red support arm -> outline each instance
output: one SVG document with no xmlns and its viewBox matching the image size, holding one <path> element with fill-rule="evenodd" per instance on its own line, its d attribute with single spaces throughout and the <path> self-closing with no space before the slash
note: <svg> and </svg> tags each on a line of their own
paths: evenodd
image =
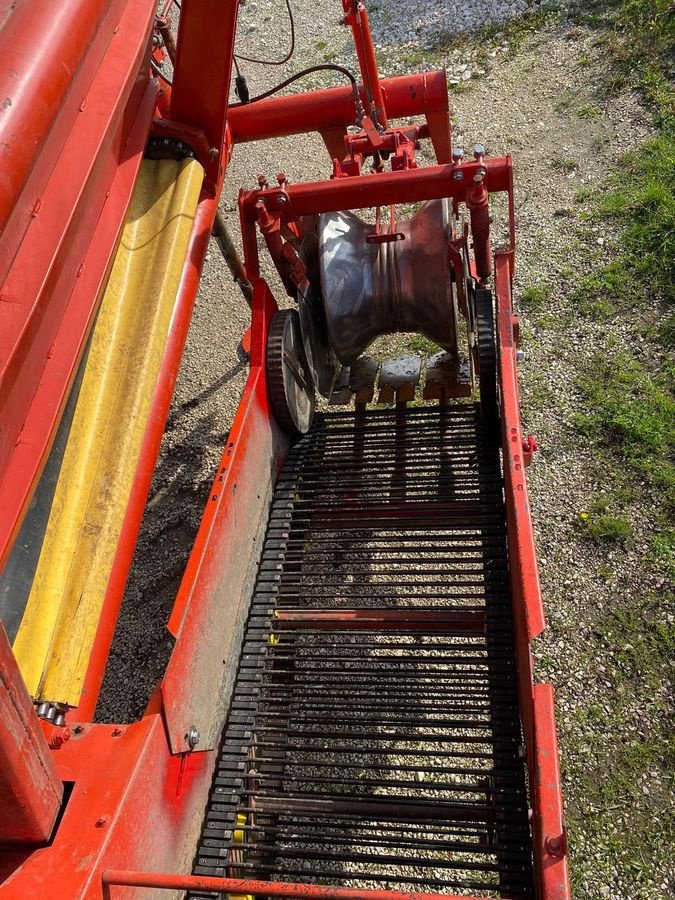
<svg viewBox="0 0 675 900">
<path fill-rule="evenodd" d="M 225 123 L 229 99 L 234 43 L 239 0 L 183 0 L 182 4 L 171 99 L 171 117 L 174 122 L 200 129 L 206 136 L 213 153 L 220 155 L 220 176 L 224 169 Z"/>
<path fill-rule="evenodd" d="M 273 98 L 231 108 L 228 113 L 228 122 L 233 143 L 238 143 L 331 129 L 353 124 L 355 116 L 353 93 L 349 85 L 334 88 Z M 381 83 L 389 118 L 394 119 L 424 114 L 428 119 L 444 115 L 446 119 L 445 128 L 449 140 L 449 105 L 446 74 L 442 70 L 383 79 Z M 366 100 L 365 88 L 360 86 L 362 101 Z"/>
<path fill-rule="evenodd" d="M 462 164 L 463 179 L 459 181 L 453 178 L 458 168 L 452 164 L 350 177 L 336 178 L 329 181 L 299 183 L 266 193 L 266 204 L 270 211 L 283 208 L 289 218 L 347 209 L 354 209 L 424 201 L 449 197 L 461 202 L 465 202 L 467 190 L 479 168 L 487 170 L 486 185 L 490 192 L 508 191 L 510 185 L 511 155 Z M 240 194 L 240 208 L 245 213 L 244 218 L 255 218 L 255 205 L 259 196 L 258 190 Z M 286 196 L 280 205 L 275 202 L 284 192 Z"/>
<path fill-rule="evenodd" d="M 55 764 L 19 670 L 2 623 L 0 623 L 0 843 L 16 843 L 41 844 L 49 839 L 63 797 L 63 786 L 58 777 Z"/>
</svg>

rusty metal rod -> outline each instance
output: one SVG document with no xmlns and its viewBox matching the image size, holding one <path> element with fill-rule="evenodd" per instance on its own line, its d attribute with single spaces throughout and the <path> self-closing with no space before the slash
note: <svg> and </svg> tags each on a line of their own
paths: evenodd
<svg viewBox="0 0 675 900">
<path fill-rule="evenodd" d="M 320 900 L 448 900 L 447 894 L 340 888 L 322 885 L 229 878 L 221 878 L 107 869 L 101 874 L 104 900 L 111 900 L 110 886 L 121 886 L 175 890 L 209 891 L 220 893 L 285 898 Z M 479 900 L 479 898 L 463 897 L 462 900 Z"/>
<path fill-rule="evenodd" d="M 241 290 L 249 307 L 252 301 L 253 289 L 247 276 L 245 268 L 228 230 L 222 212 L 218 210 L 215 217 L 212 232 L 212 236 L 216 241 L 235 281 Z"/>
</svg>

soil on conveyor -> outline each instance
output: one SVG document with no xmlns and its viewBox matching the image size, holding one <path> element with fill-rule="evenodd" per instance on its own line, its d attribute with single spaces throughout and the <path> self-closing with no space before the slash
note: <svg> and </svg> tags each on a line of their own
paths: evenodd
<svg viewBox="0 0 675 900">
<path fill-rule="evenodd" d="M 649 134 L 649 118 L 636 95 L 628 93 L 605 99 L 597 114 L 579 115 L 580 108 L 597 109 L 592 86 L 601 74 L 591 32 L 575 24 L 564 11 L 515 38 L 498 30 L 502 23 L 533 8 L 522 0 L 471 0 L 461 3 L 371 0 L 369 11 L 383 75 L 447 66 L 452 93 L 453 143 L 468 149 L 480 141 L 491 155 L 512 151 L 515 159 L 518 242 L 517 290 L 547 284 L 548 318 L 520 309 L 527 357 L 521 376 L 525 428 L 538 436 L 542 448 L 529 475 L 549 630 L 536 649 L 541 677 L 557 686 L 557 712 L 566 780 L 565 791 L 567 806 L 584 810 L 575 765 L 585 752 L 578 711 L 592 698 L 603 708 L 603 691 L 615 664 L 610 657 L 601 666 L 582 652 L 584 638 L 592 629 L 598 607 L 612 602 L 618 591 L 661 590 L 658 580 L 647 586 L 638 562 L 642 545 L 606 551 L 577 538 L 578 512 L 599 484 L 591 447 L 572 435 L 572 422 L 579 398 L 570 375 L 581 355 L 602 350 L 606 336 L 574 318 L 566 282 L 584 273 L 591 246 L 597 264 L 608 260 L 613 236 L 596 225 L 587 227 L 582 241 L 575 199 L 582 188 L 600 184 L 622 153 L 635 147 Z M 250 318 L 248 309 L 213 242 L 206 260 L 194 315 L 129 580 L 97 715 L 102 721 L 128 721 L 139 717 L 170 656 L 172 641 L 165 626 L 247 375 L 247 362 L 239 344 Z M 572 858 L 577 897 L 622 899 L 667 897 L 673 872 L 667 849 L 638 872 L 623 864 L 612 840 L 602 840 L 581 824 Z M 331 166 L 319 137 L 311 135 L 236 147 L 221 207 L 232 235 L 238 243 L 237 189 L 254 186 L 259 172 L 271 178 L 281 169 L 292 182 L 327 178 Z M 292 0 L 296 19 L 296 52 L 292 63 L 274 68 L 244 63 L 253 95 L 301 68 L 327 60 L 354 67 L 348 32 L 338 22 L 339 4 L 331 0 Z M 271 58 L 283 53 L 283 3 L 259 0 L 242 6 L 239 52 Z M 308 78 L 310 86 L 341 83 L 338 75 Z M 630 336 L 619 329 L 612 339 L 628 343 Z M 458 42 L 454 38 L 461 28 L 474 30 Z M 598 577 L 602 567 L 612 569 L 612 579 Z M 388 348 L 395 351 L 406 344 L 392 339 Z M 490 33 L 474 29 L 494 22 Z M 635 723 L 624 722 L 628 736 Z"/>
</svg>

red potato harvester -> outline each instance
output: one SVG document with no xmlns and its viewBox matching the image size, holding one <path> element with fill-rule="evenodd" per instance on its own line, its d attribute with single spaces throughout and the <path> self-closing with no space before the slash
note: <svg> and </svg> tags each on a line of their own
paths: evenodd
<svg viewBox="0 0 675 900">
<path fill-rule="evenodd" d="M 515 242 L 512 159 L 451 148 L 446 75 L 438 71 L 380 80 L 364 3 L 342 0 L 344 23 L 353 33 L 360 73 L 332 65 L 313 67 L 255 98 L 237 68 L 238 103 L 230 102 L 239 3 L 234 0 L 182 0 L 176 35 L 171 0 L 158 12 L 150 0 L 16 0 L 0 4 L 0 892 L 2 898 L 191 896 L 396 900 L 461 896 L 561 900 L 570 894 L 551 686 L 534 682 L 529 644 L 545 628 L 524 470 L 537 444 L 521 430 L 516 372 L 518 328 L 511 297 Z M 213 233 L 251 308 L 249 375 L 167 627 L 175 641 L 169 663 L 140 721 L 114 725 L 94 722 L 94 714 L 207 249 Z M 325 181 L 291 184 L 283 173 L 239 194 L 243 262 L 216 213 L 228 162 L 248 141 L 319 132 L 328 150 Z M 415 331 L 437 346 L 434 355 L 380 360 L 365 353 L 380 335 Z M 508 196 L 507 247 L 492 252 L 490 194 Z M 285 96 L 283 90 L 315 70 L 333 70 L 344 85 Z M 260 271 L 259 234 L 288 296 L 283 309 Z M 418 167 L 415 152 L 429 140 L 437 162 Z"/>
</svg>

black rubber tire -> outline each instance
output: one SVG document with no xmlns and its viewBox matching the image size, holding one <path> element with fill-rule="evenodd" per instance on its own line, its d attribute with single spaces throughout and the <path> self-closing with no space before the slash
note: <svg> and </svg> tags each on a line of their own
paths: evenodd
<svg viewBox="0 0 675 900">
<path fill-rule="evenodd" d="M 295 309 L 278 310 L 273 318 L 268 332 L 266 365 L 268 386 L 272 407 L 278 423 L 285 432 L 294 436 L 306 433 L 311 425 L 315 403 L 314 387 L 303 349 L 299 315 Z M 292 376 L 285 355 L 287 349 L 296 356 L 307 386 L 305 390 L 301 389 Z"/>
<path fill-rule="evenodd" d="M 476 324 L 479 366 L 479 383 L 481 414 L 484 429 L 488 437 L 496 442 L 499 438 L 500 420 L 497 374 L 497 358 L 492 294 L 489 289 L 478 288 L 475 294 Z"/>
</svg>

